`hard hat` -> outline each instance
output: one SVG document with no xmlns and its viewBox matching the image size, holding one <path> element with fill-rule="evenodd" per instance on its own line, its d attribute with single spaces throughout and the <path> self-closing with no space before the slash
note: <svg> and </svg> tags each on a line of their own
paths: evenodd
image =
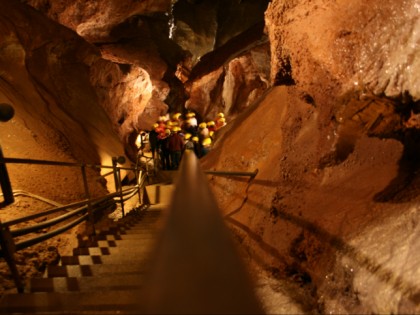
<svg viewBox="0 0 420 315">
<path fill-rule="evenodd" d="M 173 115 L 173 119 L 179 119 L 181 117 L 181 113 L 176 113 Z"/>
<path fill-rule="evenodd" d="M 171 130 L 169 129 L 165 129 L 165 134 L 167 135 L 171 134 Z"/>
<path fill-rule="evenodd" d="M 154 123 L 153 126 L 154 130 L 155 129 L 159 127 L 159 124 L 158 123 Z"/>
<path fill-rule="evenodd" d="M 203 147 L 204 146 L 208 146 L 211 145 L 212 141 L 210 137 L 205 138 L 202 142 Z"/>
<path fill-rule="evenodd" d="M 177 126 L 176 126 L 171 129 L 175 132 L 177 132 L 181 131 L 181 128 Z"/>
<path fill-rule="evenodd" d="M 208 123 L 207 121 L 207 126 L 214 126 L 215 124 L 215 122 L 213 121 L 209 121 Z"/>
<path fill-rule="evenodd" d="M 186 114 L 186 117 L 191 118 L 191 117 L 195 117 L 195 113 L 191 112 L 190 112 Z"/>
<path fill-rule="evenodd" d="M 190 133 L 186 133 L 184 139 L 185 137 L 185 141 L 186 140 L 190 139 L 192 135 Z"/>
<path fill-rule="evenodd" d="M 199 141 L 199 138 L 197 136 L 193 136 L 195 137 L 192 137 L 192 141 L 197 142 Z"/>
<path fill-rule="evenodd" d="M 209 135 L 212 139 L 214 135 L 214 131 L 210 131 L 209 134 Z"/>
<path fill-rule="evenodd" d="M 167 124 L 168 127 L 172 127 L 174 125 L 172 121 L 168 121 Z"/>
<path fill-rule="evenodd" d="M 224 113 L 221 113 L 221 112 L 217 114 L 217 117 L 222 118 L 224 118 Z"/>
<path fill-rule="evenodd" d="M 223 117 L 219 119 L 219 121 L 225 123 L 225 121 L 226 121 L 224 117 Z"/>
<path fill-rule="evenodd" d="M 207 124 L 204 122 L 203 122 L 199 124 L 199 128 L 203 129 L 207 127 Z"/>
</svg>

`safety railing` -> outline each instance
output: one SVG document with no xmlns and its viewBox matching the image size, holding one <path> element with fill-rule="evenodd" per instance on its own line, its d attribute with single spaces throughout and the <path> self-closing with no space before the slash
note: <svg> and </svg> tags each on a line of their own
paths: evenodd
<svg viewBox="0 0 420 315">
<path fill-rule="evenodd" d="M 51 161 L 29 159 L 7 158 L 3 157 L 0 147 L 0 166 L 3 171 L 0 175 L 2 179 L 2 185 L 4 204 L 9 204 L 13 202 L 14 198 L 7 172 L 6 164 L 31 164 L 67 167 L 76 167 L 80 168 L 82 175 L 85 194 L 85 199 L 81 201 L 66 205 L 58 206 L 41 212 L 5 222 L 0 222 L 0 258 L 4 258 L 8 265 L 18 291 L 23 292 L 24 286 L 20 278 L 19 273 L 14 260 L 14 253 L 18 251 L 42 242 L 66 231 L 87 220 L 91 224 L 93 233 L 95 233 L 94 220 L 94 215 L 100 211 L 109 208 L 119 202 L 121 206 L 122 214 L 124 217 L 124 202 L 138 193 L 139 199 L 141 203 L 147 174 L 138 163 L 134 168 L 121 167 L 117 164 L 124 163 L 123 158 L 115 156 L 112 160 L 112 166 L 80 163 L 74 163 Z M 106 195 L 101 197 L 91 198 L 88 183 L 86 171 L 87 168 L 97 169 L 113 169 L 101 177 L 113 175 L 115 183 L 115 192 Z M 136 183 L 137 184 L 123 188 L 121 178 L 121 170 L 131 171 L 135 173 Z M 28 222 L 43 217 L 46 219 L 40 223 L 20 228 L 11 228 L 19 224 Z M 22 240 L 16 241 L 15 238 L 21 238 L 33 233 L 38 233 L 37 236 L 26 238 Z M 48 220 L 48 216 L 61 213 L 66 212 Z M 54 228 L 51 230 L 44 233 L 45 228 Z"/>
<path fill-rule="evenodd" d="M 258 173 L 258 169 L 257 169 L 253 172 L 246 172 L 228 171 L 215 171 L 208 170 L 204 171 L 204 173 L 209 175 L 226 176 L 239 176 L 250 177 L 252 180 Z"/>
<path fill-rule="evenodd" d="M 151 259 L 153 263 L 149 277 L 144 285 L 147 289 L 143 304 L 145 313 L 162 314 L 259 314 L 263 313 L 261 305 L 256 296 L 251 279 L 240 256 L 229 230 L 225 225 L 223 217 L 219 210 L 204 173 L 201 169 L 198 160 L 193 152 L 186 150 L 182 159 L 171 203 L 164 219 L 161 232 Z M 237 172 L 220 172 L 231 175 Z M 250 176 L 253 172 L 244 176 Z"/>
</svg>

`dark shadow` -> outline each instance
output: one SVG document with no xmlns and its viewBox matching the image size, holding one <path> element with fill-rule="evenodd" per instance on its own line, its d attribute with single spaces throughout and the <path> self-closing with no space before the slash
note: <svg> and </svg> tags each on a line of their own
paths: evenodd
<svg viewBox="0 0 420 315">
<path fill-rule="evenodd" d="M 418 197 L 419 193 L 419 189 L 416 189 L 415 183 L 419 176 L 420 162 L 420 129 L 410 129 L 403 131 L 398 140 L 403 143 L 404 147 L 402 156 L 399 162 L 399 168 L 397 177 L 393 179 L 385 189 L 375 195 L 374 200 L 378 202 L 392 202 L 397 203 L 402 202 L 406 202 Z"/>
<path fill-rule="evenodd" d="M 408 283 L 401 277 L 396 275 L 389 269 L 376 262 L 371 258 L 358 251 L 356 248 L 350 245 L 337 236 L 330 233 L 324 229 L 309 221 L 301 217 L 293 215 L 277 208 L 276 212 L 279 218 L 289 222 L 309 232 L 325 244 L 327 244 L 334 248 L 339 252 L 353 259 L 359 266 L 364 268 L 377 277 L 383 282 L 392 285 L 393 289 L 400 292 L 404 296 L 416 304 L 420 303 L 420 288 L 412 284 Z M 230 217 L 240 210 L 238 209 L 226 215 L 226 221 L 245 232 L 248 236 L 258 244 L 259 248 L 271 256 L 284 262 L 286 261 L 277 250 L 276 248 L 264 242 L 260 236 L 254 232 L 248 227 Z M 245 201 L 253 206 L 268 212 L 269 210 L 261 204 L 248 199 Z"/>
</svg>

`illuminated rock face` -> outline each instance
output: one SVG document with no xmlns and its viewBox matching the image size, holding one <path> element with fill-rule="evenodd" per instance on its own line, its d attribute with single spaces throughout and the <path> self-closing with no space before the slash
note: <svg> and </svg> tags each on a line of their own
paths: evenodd
<svg viewBox="0 0 420 315">
<path fill-rule="evenodd" d="M 251 182 L 229 178 L 210 178 L 218 202 L 232 228 L 262 268 L 280 277 L 287 277 L 310 292 L 306 297 L 310 307 L 326 313 L 418 313 L 419 264 L 418 217 L 419 95 L 419 8 L 416 0 L 335 1 L 331 0 L 293 1 L 195 1 L 179 0 L 172 5 L 172 1 L 32 1 L 26 1 L 46 16 L 16 3 L 0 2 L 0 22 L 2 26 L 0 101 L 13 103 L 18 113 L 9 130 L 2 128 L 0 136 L 6 152 L 30 155 L 15 144 L 30 143 L 37 158 L 96 161 L 125 152 L 131 159 L 135 156 L 133 135 L 142 129 L 148 129 L 160 115 L 169 111 L 192 109 L 203 119 L 211 119 L 220 110 L 227 115 L 228 125 L 218 133 L 213 150 L 202 161 L 203 168 L 238 171 L 260 171 Z M 13 175 L 28 187 L 39 179 L 33 175 L 29 183 L 16 171 Z M 12 132 L 25 127 L 29 130 L 17 142 Z M 45 16 L 74 30 L 78 35 L 48 20 Z"/>
</svg>

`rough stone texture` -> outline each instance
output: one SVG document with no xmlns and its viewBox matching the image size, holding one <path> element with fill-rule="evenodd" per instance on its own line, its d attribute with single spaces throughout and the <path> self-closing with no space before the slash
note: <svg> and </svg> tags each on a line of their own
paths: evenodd
<svg viewBox="0 0 420 315">
<path fill-rule="evenodd" d="M 4 0 L 0 2 L 2 24 L 0 101 L 14 103 L 17 116 L 2 129 L 0 136 L 10 156 L 17 155 L 73 161 L 77 155 L 88 161 L 104 161 L 104 157 L 123 153 L 120 141 L 130 144 L 138 129 L 149 126 L 163 111 L 185 109 L 182 105 L 188 96 L 187 106 L 208 120 L 221 110 L 228 114 L 229 124 L 218 133 L 212 152 L 201 161 L 205 169 L 244 171 L 260 170 L 254 180 L 210 177 L 213 189 L 228 223 L 248 252 L 253 265 L 269 272 L 274 277 L 291 281 L 306 292 L 298 297 L 295 290 L 287 291 L 305 312 L 344 313 L 419 313 L 418 247 L 419 155 L 419 45 L 418 40 L 419 8 L 417 1 L 337 1 L 329 0 L 271 1 L 265 17 L 271 56 L 269 65 L 262 28 L 252 27 L 236 36 L 230 31 L 218 39 L 215 50 L 209 52 L 215 30 L 198 25 L 199 30 L 211 31 L 211 37 L 200 38 L 198 31 L 190 52 L 184 52 L 175 43 L 162 40 L 166 33 L 157 41 L 151 40 L 167 22 L 158 9 L 146 19 L 139 7 L 153 2 L 122 1 L 116 19 L 112 16 L 108 26 L 103 23 L 109 16 L 108 8 L 95 12 L 101 2 L 79 2 L 31 1 L 32 5 L 74 29 L 81 25 L 85 37 L 93 41 L 106 39 L 112 42 L 98 42 L 104 61 L 96 49 L 68 30 L 63 29 L 18 3 Z M 79 195 L 65 191 L 66 183 L 57 184 L 57 190 L 38 176 L 41 171 L 13 168 L 10 174 L 23 187 L 35 186 L 37 192 L 66 201 Z M 69 185 L 77 185 L 77 175 L 69 172 L 66 176 Z M 126 153 L 132 157 L 132 147 L 125 146 Z M 197 6 L 202 1 L 183 1 Z M 214 20 L 201 19 L 213 25 Z M 97 28 L 93 21 L 101 19 Z"/>
<path fill-rule="evenodd" d="M 143 1 L 121 0 L 96 0 L 92 1 L 74 0 L 59 1 L 39 0 L 25 0 L 21 1 L 30 5 L 71 29 L 75 30 L 80 36 L 85 38 L 91 42 L 99 42 L 112 40 L 111 30 L 122 23 L 132 16 L 139 15 L 145 15 L 164 12 L 168 11 L 171 5 L 171 0 L 151 0 Z"/>
<path fill-rule="evenodd" d="M 100 57 L 99 52 L 93 47 L 82 40 L 77 35 L 65 28 L 57 25 L 53 25 L 37 12 L 15 2 L 1 1 L 1 5 L 2 43 L 1 65 L 2 71 L 1 94 L 4 101 L 13 105 L 16 111 L 16 117 L 33 133 L 27 135 L 36 139 L 40 146 L 56 147 L 56 151 L 61 151 L 65 160 L 82 160 L 92 163 L 97 163 L 104 160 L 105 156 L 119 155 L 124 151 L 121 144 L 113 131 L 108 117 L 97 101 L 97 96 L 90 84 L 89 69 Z M 27 152 L 23 157 L 29 157 L 41 159 L 46 157 Z M 6 154 L 12 157 L 16 148 Z M 75 137 L 67 137 L 71 133 Z"/>
<path fill-rule="evenodd" d="M 186 108 L 196 111 L 202 119 L 207 121 L 215 118 L 217 113 L 224 112 L 229 121 L 233 119 L 247 107 L 259 98 L 270 86 L 269 81 L 269 54 L 267 45 L 262 45 L 252 49 L 245 54 L 230 61 L 226 66 L 199 78 L 189 85 L 189 98 L 186 103 Z"/>
<path fill-rule="evenodd" d="M 412 112 L 417 110 L 418 83 L 416 79 L 419 46 L 417 41 L 418 7 L 415 1 L 392 2 L 321 1 L 272 1 L 266 13 L 266 27 L 271 47 L 271 79 L 273 84 L 289 86 L 270 90 L 259 103 L 254 104 L 218 134 L 214 149 L 203 161 L 204 168 L 240 171 L 259 169 L 257 177 L 252 181 L 212 177 L 211 181 L 221 208 L 242 243 L 246 245 L 253 262 L 277 276 L 291 279 L 307 289 L 307 299 L 314 309 L 326 313 L 419 313 L 419 281 L 406 270 L 418 270 L 419 257 L 417 253 L 418 187 L 418 126 Z M 413 30 L 400 32 L 395 25 Z M 407 223 L 409 228 L 399 229 Z"/>
</svg>

